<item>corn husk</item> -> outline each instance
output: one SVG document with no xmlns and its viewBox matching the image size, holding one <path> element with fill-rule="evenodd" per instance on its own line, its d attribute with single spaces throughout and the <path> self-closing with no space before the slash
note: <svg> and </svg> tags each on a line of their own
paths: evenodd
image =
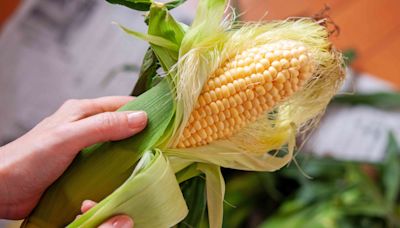
<svg viewBox="0 0 400 228">
<path fill-rule="evenodd" d="M 135 220 L 135 227 L 170 227 L 182 220 L 187 212 L 183 197 L 180 193 L 178 184 L 201 173 L 205 174 L 208 212 L 210 227 L 222 227 L 222 209 L 225 187 L 220 167 L 254 171 L 274 171 L 283 167 L 293 158 L 296 134 L 306 132 L 314 126 L 331 98 L 337 90 L 343 78 L 341 55 L 330 46 L 327 29 L 321 25 L 322 21 L 303 18 L 276 22 L 239 24 L 232 23 L 232 18 L 223 18 L 227 3 L 223 0 L 201 0 L 199 4 L 195 20 L 189 28 L 174 20 L 165 5 L 160 3 L 152 3 L 148 17 L 149 28 L 147 35 L 121 26 L 126 33 L 149 42 L 151 47 L 149 56 L 155 55 L 165 73 L 160 82 L 120 110 L 145 110 L 149 117 L 149 125 L 143 133 L 126 140 L 95 145 L 82 152 L 67 171 L 45 194 L 39 205 L 25 223 L 26 227 L 41 227 L 67 225 L 79 213 L 80 203 L 87 198 L 101 202 L 69 226 L 72 227 L 91 227 L 99 224 L 110 216 L 121 213 L 132 216 Z M 177 149 L 176 146 L 202 88 L 211 73 L 224 61 L 242 50 L 262 44 L 274 42 L 280 40 L 293 40 L 306 46 L 312 54 L 316 69 L 314 74 L 305 87 L 286 100 L 276 105 L 273 110 L 232 137 L 215 141 L 207 145 L 193 148 Z M 157 75 L 153 68 L 147 66 L 144 75 L 151 80 Z M 145 156 L 152 153 L 151 159 Z M 159 178 L 159 173 L 163 173 L 163 177 Z M 158 187 L 161 183 L 167 187 Z M 60 211 L 66 212 L 60 217 Z M 151 65 L 155 62 L 152 57 Z"/>
</svg>

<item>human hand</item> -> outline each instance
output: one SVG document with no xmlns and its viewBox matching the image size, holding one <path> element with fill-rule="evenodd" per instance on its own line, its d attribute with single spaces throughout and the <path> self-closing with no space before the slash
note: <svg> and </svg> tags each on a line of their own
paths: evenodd
<svg viewBox="0 0 400 228">
<path fill-rule="evenodd" d="M 109 219 L 100 225 L 98 228 L 132 228 L 134 227 L 134 223 L 132 219 L 129 216 L 125 215 L 118 215 Z M 97 204 L 96 202 L 89 200 L 84 200 L 81 207 L 81 212 L 84 213 L 86 212 Z M 79 218 L 80 214 L 76 217 Z"/>
<path fill-rule="evenodd" d="M 81 149 L 96 143 L 123 139 L 133 135 L 143 130 L 147 123 L 147 116 L 143 111 L 123 112 L 113 112 L 133 98 L 120 96 L 117 97 L 106 97 L 88 100 L 70 100 L 66 102 L 52 115 L 41 122 L 30 131 L 16 140 L 0 148 L 0 218 L 15 219 L 25 218 L 37 204 L 42 194 L 66 169 Z"/>
</svg>

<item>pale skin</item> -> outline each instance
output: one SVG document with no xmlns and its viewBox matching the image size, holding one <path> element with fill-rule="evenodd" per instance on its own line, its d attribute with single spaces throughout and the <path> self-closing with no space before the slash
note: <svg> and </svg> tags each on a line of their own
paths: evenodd
<svg viewBox="0 0 400 228">
<path fill-rule="evenodd" d="M 66 102 L 52 115 L 44 119 L 26 134 L 12 142 L 0 148 L 0 218 L 11 219 L 22 219 L 28 216 L 38 202 L 43 193 L 66 169 L 81 149 L 99 142 L 120 140 L 138 133 L 145 128 L 147 121 L 147 115 L 144 111 L 121 112 L 114 112 L 120 107 L 133 99 L 133 97 L 121 96 L 82 100 L 70 100 Z M 101 225 L 100 228 L 113 227 L 133 227 L 133 220 L 124 214 L 111 218 Z M 81 212 L 85 212 L 95 205 L 94 201 L 87 200 L 82 203 Z"/>
</svg>

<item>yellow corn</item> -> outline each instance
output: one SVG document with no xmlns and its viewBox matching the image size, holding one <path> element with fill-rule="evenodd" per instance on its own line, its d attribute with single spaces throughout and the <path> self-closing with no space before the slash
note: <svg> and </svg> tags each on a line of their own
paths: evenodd
<svg viewBox="0 0 400 228">
<path fill-rule="evenodd" d="M 278 103 L 286 99 L 301 88 L 310 77 L 313 72 L 312 56 L 305 46 L 293 41 L 281 41 L 270 44 L 262 45 L 245 50 L 232 58 L 226 61 L 209 77 L 208 81 L 203 88 L 195 106 L 191 114 L 188 125 L 185 128 L 178 144 L 178 148 L 184 148 L 205 145 L 215 140 L 229 137 L 247 125 L 255 120 Z"/>
</svg>

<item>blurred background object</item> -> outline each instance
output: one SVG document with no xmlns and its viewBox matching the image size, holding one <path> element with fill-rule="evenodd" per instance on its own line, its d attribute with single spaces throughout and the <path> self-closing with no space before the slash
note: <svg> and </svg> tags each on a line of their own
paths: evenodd
<svg viewBox="0 0 400 228">
<path fill-rule="evenodd" d="M 340 33 L 331 35 L 332 43 L 345 53 L 347 66 L 347 80 L 340 94 L 329 107 L 319 126 L 307 139 L 301 147 L 295 160 L 286 168 L 276 173 L 252 173 L 229 170 L 224 170 L 227 186 L 224 227 L 399 227 L 400 211 L 399 201 L 400 189 L 400 148 L 396 142 L 400 142 L 400 16 L 400 0 L 231 0 L 231 4 L 236 7 L 242 21 L 272 20 L 325 14 L 339 27 Z M 86 98 L 119 94 L 128 95 L 135 84 L 138 67 L 141 63 L 147 44 L 126 35 L 110 22 L 115 21 L 135 29 L 144 31 L 143 14 L 122 7 L 110 5 L 102 0 L 17 0 L 13 1 L 0 1 L 0 146 L 26 132 L 40 120 L 54 111 L 65 100 L 71 98 Z M 189 0 L 182 6 L 173 10 L 173 14 L 182 21 L 189 24 L 194 13 L 197 0 Z M 203 185 L 201 177 L 196 184 Z M 0 220 L 0 228 L 6 223 Z"/>
</svg>

